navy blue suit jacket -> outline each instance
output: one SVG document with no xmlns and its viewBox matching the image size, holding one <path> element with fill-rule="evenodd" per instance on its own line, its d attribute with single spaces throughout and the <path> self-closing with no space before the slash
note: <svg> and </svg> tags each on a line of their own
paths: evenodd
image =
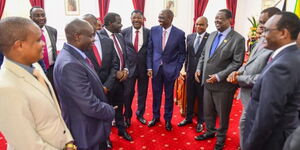
<svg viewBox="0 0 300 150">
<path fill-rule="evenodd" d="M 63 117 L 74 139 L 77 146 L 82 149 L 87 149 L 107 140 L 111 130 L 111 122 L 113 119 L 115 114 L 113 108 L 107 103 L 107 99 L 103 90 L 102 84 L 95 71 L 89 66 L 84 58 L 80 54 L 67 44 L 66 43 L 57 58 L 54 69 L 54 81 L 61 104 L 62 112 Z"/>
<path fill-rule="evenodd" d="M 186 53 L 185 38 L 185 33 L 181 30 L 174 26 L 172 26 L 167 43 L 166 42 L 165 48 L 166 49 L 162 50 L 162 36 L 163 28 L 160 26 L 155 26 L 151 28 L 150 32 L 150 36 L 148 44 L 147 57 L 147 67 L 148 69 L 152 69 L 153 73 L 153 76 L 156 76 L 160 66 L 162 63 L 162 68 L 165 75 L 168 80 L 175 80 L 179 75 L 179 73 L 185 60 Z"/>
<path fill-rule="evenodd" d="M 246 110 L 246 114 L 244 138 L 244 150 L 281 150 L 285 141 L 287 138 L 299 124 L 300 96 L 300 72 L 299 68 L 300 64 L 300 51 L 295 44 L 286 48 L 282 51 L 265 67 L 253 88 L 252 93 L 252 97 Z"/>
</svg>

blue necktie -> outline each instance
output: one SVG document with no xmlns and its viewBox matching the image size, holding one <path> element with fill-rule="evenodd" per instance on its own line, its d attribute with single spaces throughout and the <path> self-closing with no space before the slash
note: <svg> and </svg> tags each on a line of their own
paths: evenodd
<svg viewBox="0 0 300 150">
<path fill-rule="evenodd" d="M 199 36 L 201 35 L 197 36 L 195 41 L 194 44 L 194 51 L 196 55 L 198 49 L 200 45 L 200 40 L 201 36 Z"/>
<path fill-rule="evenodd" d="M 219 33 L 214 40 L 214 41 L 211 48 L 209 56 L 210 58 L 214 53 L 219 44 L 222 34 L 220 33 Z"/>
</svg>

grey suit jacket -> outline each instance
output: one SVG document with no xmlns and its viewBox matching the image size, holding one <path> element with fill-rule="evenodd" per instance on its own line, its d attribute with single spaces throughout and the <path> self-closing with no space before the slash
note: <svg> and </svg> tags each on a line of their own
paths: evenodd
<svg viewBox="0 0 300 150">
<path fill-rule="evenodd" d="M 237 70 L 242 64 L 244 58 L 245 48 L 245 41 L 243 37 L 238 33 L 233 30 L 231 30 L 222 42 L 217 48 L 214 53 L 210 58 L 209 56 L 210 50 L 212 46 L 214 40 L 218 32 L 216 31 L 210 34 L 200 58 L 197 67 L 197 71 L 203 70 L 202 77 L 202 83 L 210 90 L 224 91 L 228 91 L 235 90 L 236 86 L 226 81 L 227 76 L 233 71 Z M 212 84 L 208 84 L 205 80 L 209 78 L 208 75 L 212 75 L 215 74 L 219 77 L 220 81 L 216 83 Z"/>
<path fill-rule="evenodd" d="M 248 106 L 247 105 L 251 97 L 251 92 L 252 88 L 259 76 L 261 72 L 267 63 L 268 60 L 273 51 L 264 48 L 263 49 L 261 44 L 260 42 L 253 48 L 252 53 L 252 54 L 246 64 L 245 64 L 237 71 L 241 73 L 237 78 L 239 85 L 241 88 L 240 95 L 240 99 L 241 97 L 244 106 Z"/>
</svg>

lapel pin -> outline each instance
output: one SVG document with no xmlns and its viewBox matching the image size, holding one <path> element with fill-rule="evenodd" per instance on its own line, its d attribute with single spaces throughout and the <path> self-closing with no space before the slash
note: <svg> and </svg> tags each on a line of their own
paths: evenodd
<svg viewBox="0 0 300 150">
<path fill-rule="evenodd" d="M 225 39 L 224 42 L 225 43 L 228 41 Z"/>
</svg>

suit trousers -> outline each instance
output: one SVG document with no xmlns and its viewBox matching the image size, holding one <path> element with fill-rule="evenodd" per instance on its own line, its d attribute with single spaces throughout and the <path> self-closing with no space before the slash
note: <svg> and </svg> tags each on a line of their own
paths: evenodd
<svg viewBox="0 0 300 150">
<path fill-rule="evenodd" d="M 165 121 L 171 121 L 173 112 L 173 102 L 174 86 L 175 80 L 173 79 L 167 79 L 164 73 L 163 68 L 162 66 L 161 66 L 158 71 L 157 75 L 152 78 L 152 82 L 153 98 L 153 110 L 152 108 L 153 114 L 153 118 L 159 119 L 160 117 L 160 109 L 161 105 L 162 93 L 163 88 L 164 88 L 165 94 L 165 100 L 164 113 L 164 117 Z"/>
<path fill-rule="evenodd" d="M 109 93 L 109 103 L 112 104 L 113 108 L 114 106 L 118 106 L 118 107 L 115 111 L 115 117 L 116 127 L 117 127 L 119 131 L 123 132 L 125 130 L 125 126 L 123 110 L 124 105 L 125 101 L 124 90 L 124 83 L 122 82 L 116 81 L 113 86 L 113 87 Z"/>
<path fill-rule="evenodd" d="M 188 75 L 186 84 L 187 100 L 187 110 L 186 119 L 191 121 L 194 113 L 194 106 L 197 99 L 198 105 L 198 114 L 197 119 L 198 123 L 202 123 L 204 122 L 203 113 L 203 94 L 204 90 L 203 85 L 200 84 L 202 83 L 197 83 L 194 78 L 194 76 L 189 77 Z"/>
<path fill-rule="evenodd" d="M 87 148 L 82 148 L 78 147 L 78 150 L 107 150 L 107 146 L 106 142 L 102 142 L 104 143 L 100 143 L 99 145 L 95 145 L 91 147 Z"/>
<path fill-rule="evenodd" d="M 148 85 L 148 78 L 146 74 L 145 75 L 144 77 L 140 77 L 137 75 L 132 76 L 134 77 L 128 78 L 124 81 L 125 91 L 125 96 L 126 100 L 125 105 L 125 113 L 124 111 L 125 118 L 126 118 L 130 119 L 132 116 L 132 107 L 131 109 L 133 99 L 135 92 L 135 85 L 137 81 L 138 99 L 138 108 L 136 112 L 136 116 L 139 117 L 143 117 L 144 113 L 145 113 L 146 101 Z"/>
<path fill-rule="evenodd" d="M 207 131 L 212 133 L 217 132 L 217 139 L 223 141 L 221 140 L 225 140 L 229 122 L 229 117 L 232 106 L 233 99 L 235 91 L 236 90 L 228 91 L 215 91 L 207 89 L 205 85 L 204 86 L 204 115 Z M 220 125 L 218 130 L 216 131 L 215 127 L 217 115 L 220 119 Z"/>
</svg>

